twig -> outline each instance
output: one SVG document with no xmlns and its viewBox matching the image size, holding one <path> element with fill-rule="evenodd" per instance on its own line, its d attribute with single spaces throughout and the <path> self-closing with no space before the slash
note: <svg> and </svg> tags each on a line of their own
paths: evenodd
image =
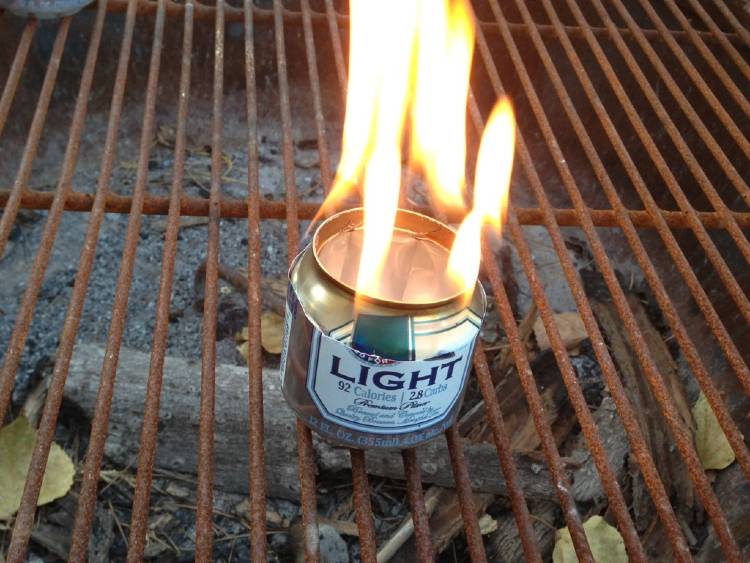
<svg viewBox="0 0 750 563">
<path fill-rule="evenodd" d="M 109 509 L 115 521 L 117 527 L 120 533 L 126 549 L 128 548 L 128 540 L 126 535 L 124 532 L 123 527 L 111 502 L 108 500 Z"/>
<path fill-rule="evenodd" d="M 409 515 L 377 552 L 377 563 L 387 563 L 409 539 L 414 532 L 414 524 L 413 517 Z M 427 497 L 425 501 L 425 507 L 428 517 L 431 516 L 437 506 L 440 495 L 439 492 L 440 487 L 431 487 L 427 493 Z"/>
</svg>

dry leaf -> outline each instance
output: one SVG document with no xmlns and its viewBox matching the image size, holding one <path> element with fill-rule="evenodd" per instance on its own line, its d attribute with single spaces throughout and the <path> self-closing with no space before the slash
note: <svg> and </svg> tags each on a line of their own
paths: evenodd
<svg viewBox="0 0 750 563">
<path fill-rule="evenodd" d="M 479 520 L 479 526 L 481 535 L 487 535 L 497 530 L 498 528 L 498 522 L 488 514 L 484 513 Z"/>
<path fill-rule="evenodd" d="M 267 311 L 261 314 L 261 346 L 268 352 L 274 354 L 280 354 L 282 350 L 284 331 L 284 318 L 275 313 Z M 235 333 L 235 340 L 238 342 L 237 349 L 247 362 L 249 352 L 248 347 L 248 330 L 245 326 L 241 332 Z"/>
<path fill-rule="evenodd" d="M 282 350 L 283 337 L 284 333 L 284 318 L 277 314 L 272 312 L 264 312 L 261 316 L 261 346 L 268 352 L 274 354 L 280 354 Z"/>
<path fill-rule="evenodd" d="M 714 413 L 702 391 L 698 399 L 692 408 L 692 413 L 696 424 L 695 443 L 698 455 L 704 469 L 724 469 L 735 461 L 735 455 Z"/>
<path fill-rule="evenodd" d="M 615 527 L 611 526 L 600 516 L 592 516 L 583 525 L 584 530 L 594 559 L 597 563 L 627 563 L 628 561 L 623 538 Z M 553 554 L 553 563 L 577 563 L 578 559 L 575 552 L 570 534 L 567 527 L 557 530 Z"/>
<path fill-rule="evenodd" d="M 577 312 L 563 312 L 565 313 L 554 314 L 555 323 L 566 348 L 572 352 L 578 350 L 578 347 L 582 341 L 589 338 L 580 316 Z M 534 334 L 540 351 L 549 350 L 551 346 L 542 320 L 539 316 L 534 323 L 533 328 Z"/>
<path fill-rule="evenodd" d="M 0 430 L 0 519 L 6 519 L 12 516 L 19 508 L 36 438 L 36 431 L 22 415 Z M 75 468 L 70 458 L 59 445 L 52 443 L 44 477 L 37 504 L 42 505 L 66 495 L 72 486 L 75 473 Z"/>
</svg>

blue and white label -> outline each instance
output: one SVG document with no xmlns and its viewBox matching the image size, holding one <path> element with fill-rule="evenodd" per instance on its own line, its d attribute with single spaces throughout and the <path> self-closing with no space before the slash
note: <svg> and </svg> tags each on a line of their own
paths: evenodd
<svg viewBox="0 0 750 563">
<path fill-rule="evenodd" d="M 348 428 L 371 433 L 395 433 L 415 431 L 437 424 L 450 413 L 461 395 L 470 368 L 474 342 L 473 338 L 453 351 L 432 359 L 413 361 L 394 361 L 359 352 L 348 345 L 327 336 L 316 329 L 311 346 L 307 389 L 324 418 Z"/>
</svg>

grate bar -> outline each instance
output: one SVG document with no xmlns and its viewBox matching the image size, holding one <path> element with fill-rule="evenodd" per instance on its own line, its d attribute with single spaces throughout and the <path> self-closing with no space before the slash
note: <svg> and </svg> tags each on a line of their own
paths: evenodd
<svg viewBox="0 0 750 563">
<path fill-rule="evenodd" d="M 418 561 L 426 563 L 432 563 L 434 559 L 434 554 L 430 531 L 429 519 L 421 482 L 421 472 L 418 462 L 416 450 L 411 448 L 401 451 L 405 473 L 408 499 L 414 527 L 416 552 Z"/>
<path fill-rule="evenodd" d="M 0 101 L 0 133 L 1 135 L 7 121 L 7 117 L 19 83 L 25 64 L 29 49 L 37 27 L 37 20 L 33 19 L 27 22 L 17 47 L 13 62 L 9 71 Z"/>
<path fill-rule="evenodd" d="M 530 562 L 542 562 L 542 557 L 536 539 L 525 497 L 519 483 L 509 434 L 505 426 L 490 372 L 486 356 L 482 346 L 479 342 L 475 348 L 474 361 L 474 367 L 483 399 L 487 407 L 485 410 L 488 423 L 492 431 L 495 446 L 508 489 L 510 501 L 526 560 Z M 514 340 L 520 341 L 518 334 L 514 334 Z"/>
<path fill-rule="evenodd" d="M 333 0 L 325 0 L 326 12 L 326 16 L 329 27 L 329 32 L 333 46 L 334 62 L 341 91 L 345 94 L 347 81 L 346 72 L 346 65 L 344 59 L 343 51 L 340 34 L 340 29 L 337 23 L 333 4 Z"/>
<path fill-rule="evenodd" d="M 445 436 L 450 456 L 450 460 L 455 482 L 455 488 L 459 499 L 459 503 L 464 524 L 464 532 L 472 563 L 482 563 L 487 561 L 486 555 L 479 526 L 476 506 L 473 499 L 470 477 L 457 425 L 454 425 L 446 430 Z"/>
<path fill-rule="evenodd" d="M 662 309 L 679 339 L 683 331 L 678 324 L 679 318 L 652 264 L 646 257 L 646 251 L 634 229 L 634 224 L 630 218 L 626 217 L 624 207 L 613 184 L 596 152 L 590 139 L 568 98 L 562 95 L 564 108 L 575 129 L 585 151 L 610 202 L 621 219 L 620 224 L 623 228 L 636 258 L 656 296 Z M 660 220 L 656 222 L 656 227 L 663 241 L 705 317 L 708 324 L 738 376 L 746 387 L 750 381 L 748 377 L 748 369 L 723 325 L 711 302 L 699 282 L 673 235 L 664 221 Z M 615 133 L 616 129 L 608 116 L 601 106 L 594 104 L 594 108 L 631 179 L 645 196 L 644 200 L 651 214 L 658 219 L 656 204 L 650 196 L 645 184 L 636 167 L 630 158 L 621 138 Z M 590 101 L 596 100 L 596 94 L 592 83 L 583 71 L 578 58 L 571 44 L 563 38 L 562 43 Z M 552 72 L 551 77 L 558 93 L 564 92 L 556 73 Z M 553 20 L 558 21 L 555 12 L 549 10 Z M 690 354 L 691 346 L 682 346 Z"/>
<path fill-rule="evenodd" d="M 728 41 L 715 22 L 704 8 L 695 0 L 688 0 L 692 11 L 698 14 L 701 20 L 709 29 L 738 68 L 739 68 L 746 79 L 750 80 L 750 66 L 742 57 L 732 43 Z M 671 10 L 680 9 L 671 2 L 669 4 Z M 681 22 L 684 29 L 689 32 L 690 28 L 685 26 L 681 19 Z M 703 40 L 698 35 L 698 40 Z"/>
<path fill-rule="evenodd" d="M 10 232 L 19 209 L 22 192 L 31 174 L 33 162 L 35 158 L 41 138 L 57 76 L 70 25 L 70 17 L 62 20 L 57 32 L 38 100 L 23 153 L 20 160 L 18 171 L 7 201 L 4 205 L 4 211 L 0 220 L 0 256 L 4 255 Z M 8 89 L 8 104 L 13 100 Z M 0 407 L 0 421 L 4 413 Z M 14 83 L 10 83 L 11 89 L 15 90 Z M 0 391 L 0 402 L 2 402 L 2 395 Z M 15 78 L 16 85 L 19 78 Z"/>
<path fill-rule="evenodd" d="M 73 541 L 69 558 L 74 561 L 85 561 L 98 491 L 99 474 L 109 427 L 109 417 L 122 338 L 124 332 L 128 300 L 132 281 L 135 256 L 139 240 L 142 215 L 142 201 L 148 184 L 148 164 L 155 119 L 155 108 L 161 56 L 165 14 L 163 0 L 154 23 L 154 34 L 148 80 L 137 175 L 133 201 L 133 208 L 129 216 L 122 257 L 112 309 L 112 315 L 100 379 L 89 444 L 84 463 L 83 479 L 72 537 Z"/>
<path fill-rule="evenodd" d="M 733 560 L 739 560 L 739 552 L 729 529 L 692 444 L 692 440 L 680 419 L 664 383 L 652 359 L 613 270 L 593 226 L 586 221 L 583 226 L 591 245 L 592 251 L 618 311 L 652 391 L 659 402 L 679 451 L 690 473 L 698 494 L 708 513 L 727 555 Z M 520 56 L 511 37 L 506 43 L 529 100 L 547 141 L 565 185 L 575 204 L 578 193 L 572 176 L 566 166 L 559 147 L 550 128 Z M 558 228 L 550 222 L 548 229 L 561 261 L 571 289 L 580 284 L 566 251 Z M 543 210 L 549 205 L 546 194 L 540 185 L 531 185 Z M 582 293 L 578 306 L 580 312 L 589 305 Z M 493 7 L 500 14 L 498 3 L 493 2 Z M 578 290 L 573 290 L 574 297 L 578 298 Z"/>
<path fill-rule="evenodd" d="M 196 20 L 213 20 L 215 12 L 215 6 L 200 3 L 195 5 Z M 272 9 L 253 6 L 253 18 L 259 22 L 270 22 L 274 18 Z M 292 24 L 299 25 L 303 18 L 299 10 L 282 7 L 282 14 L 285 20 Z M 242 9 L 235 6 L 225 5 L 225 15 L 227 22 L 243 21 Z M 156 11 L 156 0 L 139 0 L 139 15 L 153 15 Z M 167 15 L 173 17 L 182 16 L 184 11 L 184 4 L 168 0 L 167 9 Z M 523 36 L 528 33 L 528 29 L 524 24 L 516 22 L 508 22 L 509 28 L 516 35 Z M 542 23 L 534 23 L 535 28 L 544 36 L 553 36 L 555 32 L 554 28 L 550 25 Z M 126 11 L 127 0 L 111 0 L 111 11 L 116 12 Z M 348 15 L 340 13 L 334 11 L 334 21 L 337 26 L 348 27 Z M 723 33 L 729 41 L 741 45 L 743 40 L 739 30 L 735 33 Z M 478 20 L 478 25 L 486 31 L 497 31 L 497 26 L 495 22 Z M 572 37 L 581 37 L 581 28 L 575 26 L 564 26 L 566 34 Z M 658 30 L 647 28 L 641 28 L 644 34 L 655 41 L 659 41 L 659 34 Z M 311 15 L 313 23 L 318 23 L 327 18 L 327 14 L 312 10 Z M 708 31 L 695 31 L 707 42 L 716 43 L 717 39 Z M 688 40 L 686 31 L 670 29 L 670 33 L 676 38 L 684 41 Z M 587 24 L 594 34 L 604 36 L 608 35 L 606 29 L 600 26 L 592 26 Z M 629 35 L 629 30 L 624 29 L 624 34 Z"/>
<path fill-rule="evenodd" d="M 641 210 L 623 209 L 623 213 L 627 214 L 634 226 L 641 228 L 653 228 L 663 221 L 670 229 L 689 229 L 691 225 L 684 212 L 657 209 Z M 21 207 L 25 209 L 50 209 L 55 194 L 34 190 L 24 190 L 21 199 Z M 208 216 L 209 202 L 205 197 L 181 197 L 181 213 L 186 216 Z M 71 192 L 65 202 L 65 210 L 70 211 L 86 212 L 92 210 L 94 195 L 80 192 Z M 221 202 L 222 218 L 245 218 L 247 214 L 247 201 L 225 197 Z M 618 227 L 617 213 L 610 209 L 595 209 L 587 207 L 587 213 L 597 227 Z M 285 202 L 262 199 L 259 204 L 261 219 L 284 219 L 286 215 Z M 146 195 L 144 202 L 144 213 L 151 215 L 168 215 L 169 197 Z M 110 193 L 106 196 L 105 209 L 107 213 L 129 213 L 133 198 Z M 706 229 L 724 229 L 724 219 L 716 212 L 695 211 L 694 215 Z M 519 207 L 515 210 L 522 225 L 543 225 L 543 215 L 539 209 Z M 562 208 L 552 208 L 559 226 L 580 226 L 580 221 L 574 210 Z M 309 220 L 314 218 L 319 208 L 319 203 L 298 201 L 298 219 Z M 733 217 L 744 230 L 750 228 L 750 212 L 731 212 Z M 9 190 L 0 190 L 0 207 L 9 200 Z M 432 211 L 426 206 L 413 205 L 411 209 L 425 213 Z M 447 218 L 452 222 L 460 222 L 462 216 L 451 213 Z"/>
<path fill-rule="evenodd" d="M 349 449 L 350 453 L 353 483 L 353 490 L 356 518 L 359 533 L 360 555 L 362 561 L 373 562 L 377 560 L 377 553 L 374 524 L 372 516 L 373 512 L 371 503 L 364 450 Z"/>
<path fill-rule="evenodd" d="M 286 201 L 286 213 L 288 252 L 288 261 L 290 266 L 299 249 L 298 196 L 295 183 L 294 161 L 291 124 L 291 117 L 284 32 L 283 7 L 280 0 L 274 0 L 273 14 L 280 106 L 281 113 L 283 172 Z M 315 465 L 311 430 L 298 419 L 296 424 L 299 458 L 299 467 L 301 486 L 301 500 L 303 521 L 305 558 L 307 562 L 320 561 L 318 541 L 317 524 L 317 504 L 315 484 Z"/>
<path fill-rule="evenodd" d="M 326 135 L 325 120 L 322 107 L 320 85 L 317 60 L 309 4 L 309 0 L 301 0 L 301 7 L 303 18 L 303 30 L 305 46 L 312 97 L 320 163 L 321 179 L 324 187 L 324 191 L 327 195 L 331 185 L 331 166 Z"/>
<path fill-rule="evenodd" d="M 225 29 L 223 0 L 218 0 L 214 32 L 214 61 L 211 156 L 211 182 L 209 202 L 209 215 L 204 304 L 203 308 L 200 399 L 198 462 L 198 479 L 196 501 L 196 561 L 211 561 L 213 549 L 213 469 L 215 402 L 216 337 L 218 308 L 218 263 L 219 259 L 221 178 L 222 172 L 222 112 L 224 69 L 224 35 Z"/>
<path fill-rule="evenodd" d="M 695 347 L 651 262 L 646 258 L 647 254 L 632 224 L 623 218 L 621 225 L 636 258 L 654 293 L 655 297 L 686 356 L 691 369 L 696 376 L 719 419 L 743 467 L 750 467 L 750 457 L 740 432 L 729 415 L 700 358 Z M 750 372 L 741 357 L 689 266 L 688 262 L 677 246 L 677 242 L 668 230 L 660 229 L 665 244 L 675 250 L 672 254 L 704 314 L 727 358 L 750 395 Z M 559 76 L 554 68 L 547 65 L 550 77 L 589 159 L 613 207 L 622 209 L 622 203 L 611 181 L 604 171 L 603 166 L 585 129 L 565 92 Z M 590 93 L 591 85 L 580 69 L 580 61 L 569 43 L 561 37 L 562 44 L 572 63 L 583 80 L 584 86 Z M 551 20 L 558 22 L 557 16 L 547 2 Z M 580 194 L 576 194 L 577 205 L 581 207 L 583 202 Z M 603 124 L 608 125 L 608 130 L 615 129 L 603 118 Z M 540 54 L 548 53 L 544 49 Z"/>
<path fill-rule="evenodd" d="M 334 180 L 323 106 L 315 26 L 327 25 L 338 84 L 344 101 L 347 71 L 341 34 L 349 19 L 326 0 L 322 11 L 312 9 L 308 0 L 289 10 L 278 0 L 268 10 L 245 0 L 243 6 L 167 0 L 99 0 L 58 183 L 54 193 L 28 187 L 65 48 L 71 17 L 61 19 L 13 186 L 0 190 L 0 257 L 20 209 L 49 209 L 0 374 L 0 422 L 8 415 L 13 385 L 62 216 L 66 210 L 91 212 L 28 477 L 6 560 L 23 562 L 34 521 L 37 500 L 58 417 L 104 213 L 129 213 L 128 223 L 69 555 L 71 561 L 86 560 L 130 287 L 143 213 L 168 215 L 128 548 L 128 561 L 142 560 L 145 547 L 180 216 L 209 216 L 202 345 L 196 544 L 196 560 L 213 558 L 213 445 L 220 218 L 228 217 L 248 220 L 248 327 L 250 550 L 253 561 L 267 560 L 266 481 L 263 406 L 263 358 L 260 346 L 261 219 L 282 219 L 286 222 L 290 263 L 300 244 L 299 221 L 314 218 L 319 204 L 299 201 L 296 184 L 285 25 L 297 26 L 305 52 L 323 188 L 327 194 Z M 558 330 L 522 225 L 543 225 L 549 235 L 667 539 L 677 560 L 691 560 L 688 545 L 562 236 L 561 226 L 582 227 L 629 341 L 728 560 L 739 561 L 741 554 L 687 431 L 650 352 L 596 228 L 617 227 L 626 240 L 675 339 L 725 433 L 743 473 L 750 479 L 750 452 L 636 229 L 655 229 L 722 352 L 746 393 L 750 396 L 750 369 L 672 231 L 690 228 L 744 319 L 750 322 L 750 300 L 708 231 L 727 232 L 743 258 L 750 263 L 750 212 L 731 210 L 694 153 L 705 147 L 744 203 L 750 206 L 750 188 L 719 137 L 705 126 L 711 121 L 697 113 L 657 44 L 664 43 L 735 145 L 750 158 L 750 142 L 682 46 L 693 49 L 744 115 L 750 117 L 750 102 L 734 76 L 750 80 L 750 66 L 740 50 L 750 46 L 750 34 L 723 0 L 713 1 L 724 23 L 695 0 L 686 0 L 708 31 L 693 29 L 684 4 L 667 0 L 670 23 L 645 0 L 639 2 L 653 28 L 641 26 L 621 0 L 611 9 L 599 0 L 590 2 L 601 24 L 590 26 L 578 1 L 567 0 L 566 16 L 549 0 L 542 0 L 546 23 L 537 23 L 525 2 L 514 2 L 522 22 L 510 21 L 496 0 L 488 0 L 494 21 L 478 21 L 476 46 L 496 95 L 505 90 L 486 37 L 498 35 L 533 113 L 538 128 L 572 204 L 572 209 L 553 208 L 520 129 L 517 146 L 519 159 L 539 207 L 510 209 L 508 227 L 571 402 L 631 560 L 646 561 L 645 552 Z M 483 241 L 483 265 L 567 525 L 580 561 L 593 559 L 509 300 L 488 241 Z M 213 20 L 214 46 L 211 187 L 209 198 L 182 197 L 194 20 Z M 72 185 L 106 12 L 126 13 L 96 194 L 75 192 Z M 242 20 L 244 28 L 248 174 L 248 197 L 237 200 L 221 196 L 225 23 Z M 153 132 L 165 17 L 184 16 L 174 172 L 169 197 L 148 195 L 148 163 Z M 156 14 L 135 188 L 132 197 L 109 193 L 137 14 Z M 260 196 L 255 40 L 255 22 L 273 24 L 280 113 L 285 201 L 268 201 Z M 542 560 L 485 353 L 480 344 L 475 351 L 474 368 L 526 560 Z M 518 38 L 531 43 L 610 206 L 592 210 L 586 204 L 519 49 Z M 711 211 L 696 211 L 605 53 L 612 42 L 710 205 Z M 296 422 L 305 560 L 319 561 L 314 449 L 310 429 Z M 486 561 L 470 477 L 457 425 L 445 433 L 471 561 Z M 418 559 L 434 560 L 429 521 L 415 449 L 401 452 Z M 351 449 L 353 489 L 362 561 L 376 561 L 376 535 L 364 452 Z M 644 207 L 627 209 L 608 171 L 605 156 L 577 111 L 580 87 Z M 615 115 L 625 116 L 680 210 L 660 209 L 613 120 Z M 22 30 L 0 99 L 0 134 L 6 124 L 38 25 L 31 19 Z M 680 129 L 645 74 L 649 64 L 692 127 L 687 134 Z M 583 39 L 616 96 L 601 100 L 576 38 Z M 577 78 L 566 83 L 550 57 L 549 38 L 560 44 Z M 484 126 L 479 106 L 471 93 L 469 113 L 477 132 Z M 703 144 L 691 148 L 693 130 Z M 562 23 L 570 12 L 577 25 Z M 412 206 L 429 214 L 430 207 Z"/>
<path fill-rule="evenodd" d="M 691 41 L 711 67 L 713 71 L 734 100 L 746 115 L 750 117 L 750 103 L 746 97 L 715 56 L 691 27 L 686 17 L 674 4 L 671 0 L 667 0 L 666 4 L 672 13 L 686 31 Z M 709 97 L 713 107 L 722 107 L 713 94 L 709 94 L 710 90 L 703 79 L 682 49 L 673 42 L 668 29 L 662 19 L 649 3 L 640 0 L 641 5 L 685 70 L 704 95 Z M 625 8 L 618 1 L 618 8 Z M 741 69 L 746 70 L 744 65 Z"/>
<path fill-rule="evenodd" d="M 254 26 L 251 0 L 245 0 L 245 52 L 246 74 L 246 108 L 248 127 L 248 274 L 248 336 L 249 418 L 249 485 L 251 538 L 250 545 L 252 560 L 267 561 L 267 526 L 266 522 L 267 490 L 267 480 L 265 462 L 262 353 L 261 346 L 261 262 L 259 161 L 257 103 L 254 40 Z"/>
<path fill-rule="evenodd" d="M 714 0 L 714 4 L 718 7 L 722 14 L 727 20 L 738 35 L 743 39 L 746 46 L 750 46 L 750 31 L 740 23 L 735 14 L 727 6 L 724 0 Z"/>
<path fill-rule="evenodd" d="M 47 398 L 45 403 L 21 503 L 15 522 L 6 560 L 10 562 L 24 561 L 26 549 L 31 533 L 37 501 L 63 395 L 65 381 L 69 367 L 86 292 L 103 215 L 104 196 L 109 186 L 123 101 L 126 77 L 134 26 L 136 2 L 133 0 L 127 15 L 118 65 L 96 197 L 86 234 L 70 302 L 65 318 Z M 9 380 L 12 384 L 28 329 L 28 324 L 22 325 L 17 322 L 6 356 L 2 376 L 3 382 Z M 10 399 L 9 394 L 7 398 L 0 396 L 0 420 L 4 419 Z M 23 311 L 19 319 L 23 323 L 27 315 L 29 325 L 33 310 Z M 68 26 L 70 20 L 66 19 L 62 25 Z M 33 294 L 32 300 L 36 299 L 37 287 Z M 52 235 L 47 244 L 52 245 Z M 38 255 L 37 259 L 41 260 L 43 255 Z"/>
<path fill-rule="evenodd" d="M 697 115 L 692 106 L 652 47 L 644 37 L 636 34 L 635 39 L 665 84 L 683 112 L 729 178 L 746 203 L 750 203 L 750 190 L 746 182 L 739 174 L 706 126 L 703 120 Z M 723 107 L 718 102 L 699 75 L 691 72 L 691 77 L 701 90 L 708 101 L 715 110 L 720 120 L 730 131 L 734 140 L 746 153 L 750 155 L 750 144 Z M 648 83 L 640 81 L 641 86 L 653 107 L 659 112 L 660 117 L 667 125 L 671 137 L 681 139 L 677 142 L 679 148 L 685 147 L 685 154 L 692 154 L 677 131 L 677 129 Z M 697 176 L 704 191 L 710 199 L 711 203 L 723 213 L 728 213 L 728 210 L 703 173 L 698 172 Z M 616 45 L 622 55 L 628 60 L 632 58 L 632 52 L 623 41 L 616 41 Z M 632 17 L 627 17 L 627 23 L 632 26 Z M 727 218 L 727 227 L 731 226 L 732 220 Z M 692 158 L 685 161 L 691 163 Z"/>
<path fill-rule="evenodd" d="M 179 230 L 180 200 L 186 153 L 186 125 L 189 99 L 193 21 L 192 0 L 188 0 L 185 12 L 179 93 L 174 151 L 175 155 L 173 179 L 170 191 L 170 204 L 165 235 L 159 290 L 156 308 L 155 322 L 140 444 L 132 513 L 128 542 L 128 561 L 132 563 L 142 560 L 145 547 L 153 472 L 153 466 L 156 454 L 159 413 L 163 376 L 163 369 L 166 352 L 175 262 Z"/>
</svg>

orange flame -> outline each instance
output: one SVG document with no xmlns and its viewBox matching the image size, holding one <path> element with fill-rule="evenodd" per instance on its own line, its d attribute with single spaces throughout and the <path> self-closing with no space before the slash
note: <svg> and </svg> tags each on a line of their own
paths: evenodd
<svg viewBox="0 0 750 563">
<path fill-rule="evenodd" d="M 497 103 L 487 123 L 480 143 L 475 174 L 473 207 L 459 228 L 449 257 L 448 272 L 464 290 L 472 288 L 478 275 L 481 255 L 481 237 L 483 224 L 488 224 L 500 232 L 507 207 L 514 154 L 515 134 L 515 122 L 513 109 L 509 101 L 504 98 Z"/>
<path fill-rule="evenodd" d="M 361 189 L 364 209 L 364 233 L 361 253 L 368 258 L 360 261 L 356 286 L 357 294 L 377 293 L 381 272 L 391 244 L 401 185 L 402 141 L 408 123 L 410 164 L 423 175 L 437 200 L 446 208 L 465 210 L 464 199 L 466 155 L 466 105 L 474 39 L 474 25 L 468 0 L 405 0 L 399 3 L 399 16 L 393 19 L 388 2 L 368 0 L 350 0 L 349 77 L 341 155 L 334 186 L 318 214 L 327 213 L 356 188 Z M 512 114 L 509 103 L 501 102 L 489 122 L 481 143 L 476 175 L 473 208 L 459 229 L 451 254 L 447 273 L 464 289 L 472 289 L 479 267 L 479 243 L 482 225 L 487 222 L 500 227 L 502 210 L 507 198 L 513 147 Z"/>
<path fill-rule="evenodd" d="M 440 202 L 447 208 L 464 210 L 463 191 L 465 182 L 466 138 L 466 107 L 474 39 L 474 27 L 469 7 L 463 1 L 437 2 L 433 0 L 422 2 L 419 33 L 415 93 L 413 103 L 411 129 L 411 159 L 416 168 L 424 173 L 429 186 L 433 189 Z"/>
</svg>

